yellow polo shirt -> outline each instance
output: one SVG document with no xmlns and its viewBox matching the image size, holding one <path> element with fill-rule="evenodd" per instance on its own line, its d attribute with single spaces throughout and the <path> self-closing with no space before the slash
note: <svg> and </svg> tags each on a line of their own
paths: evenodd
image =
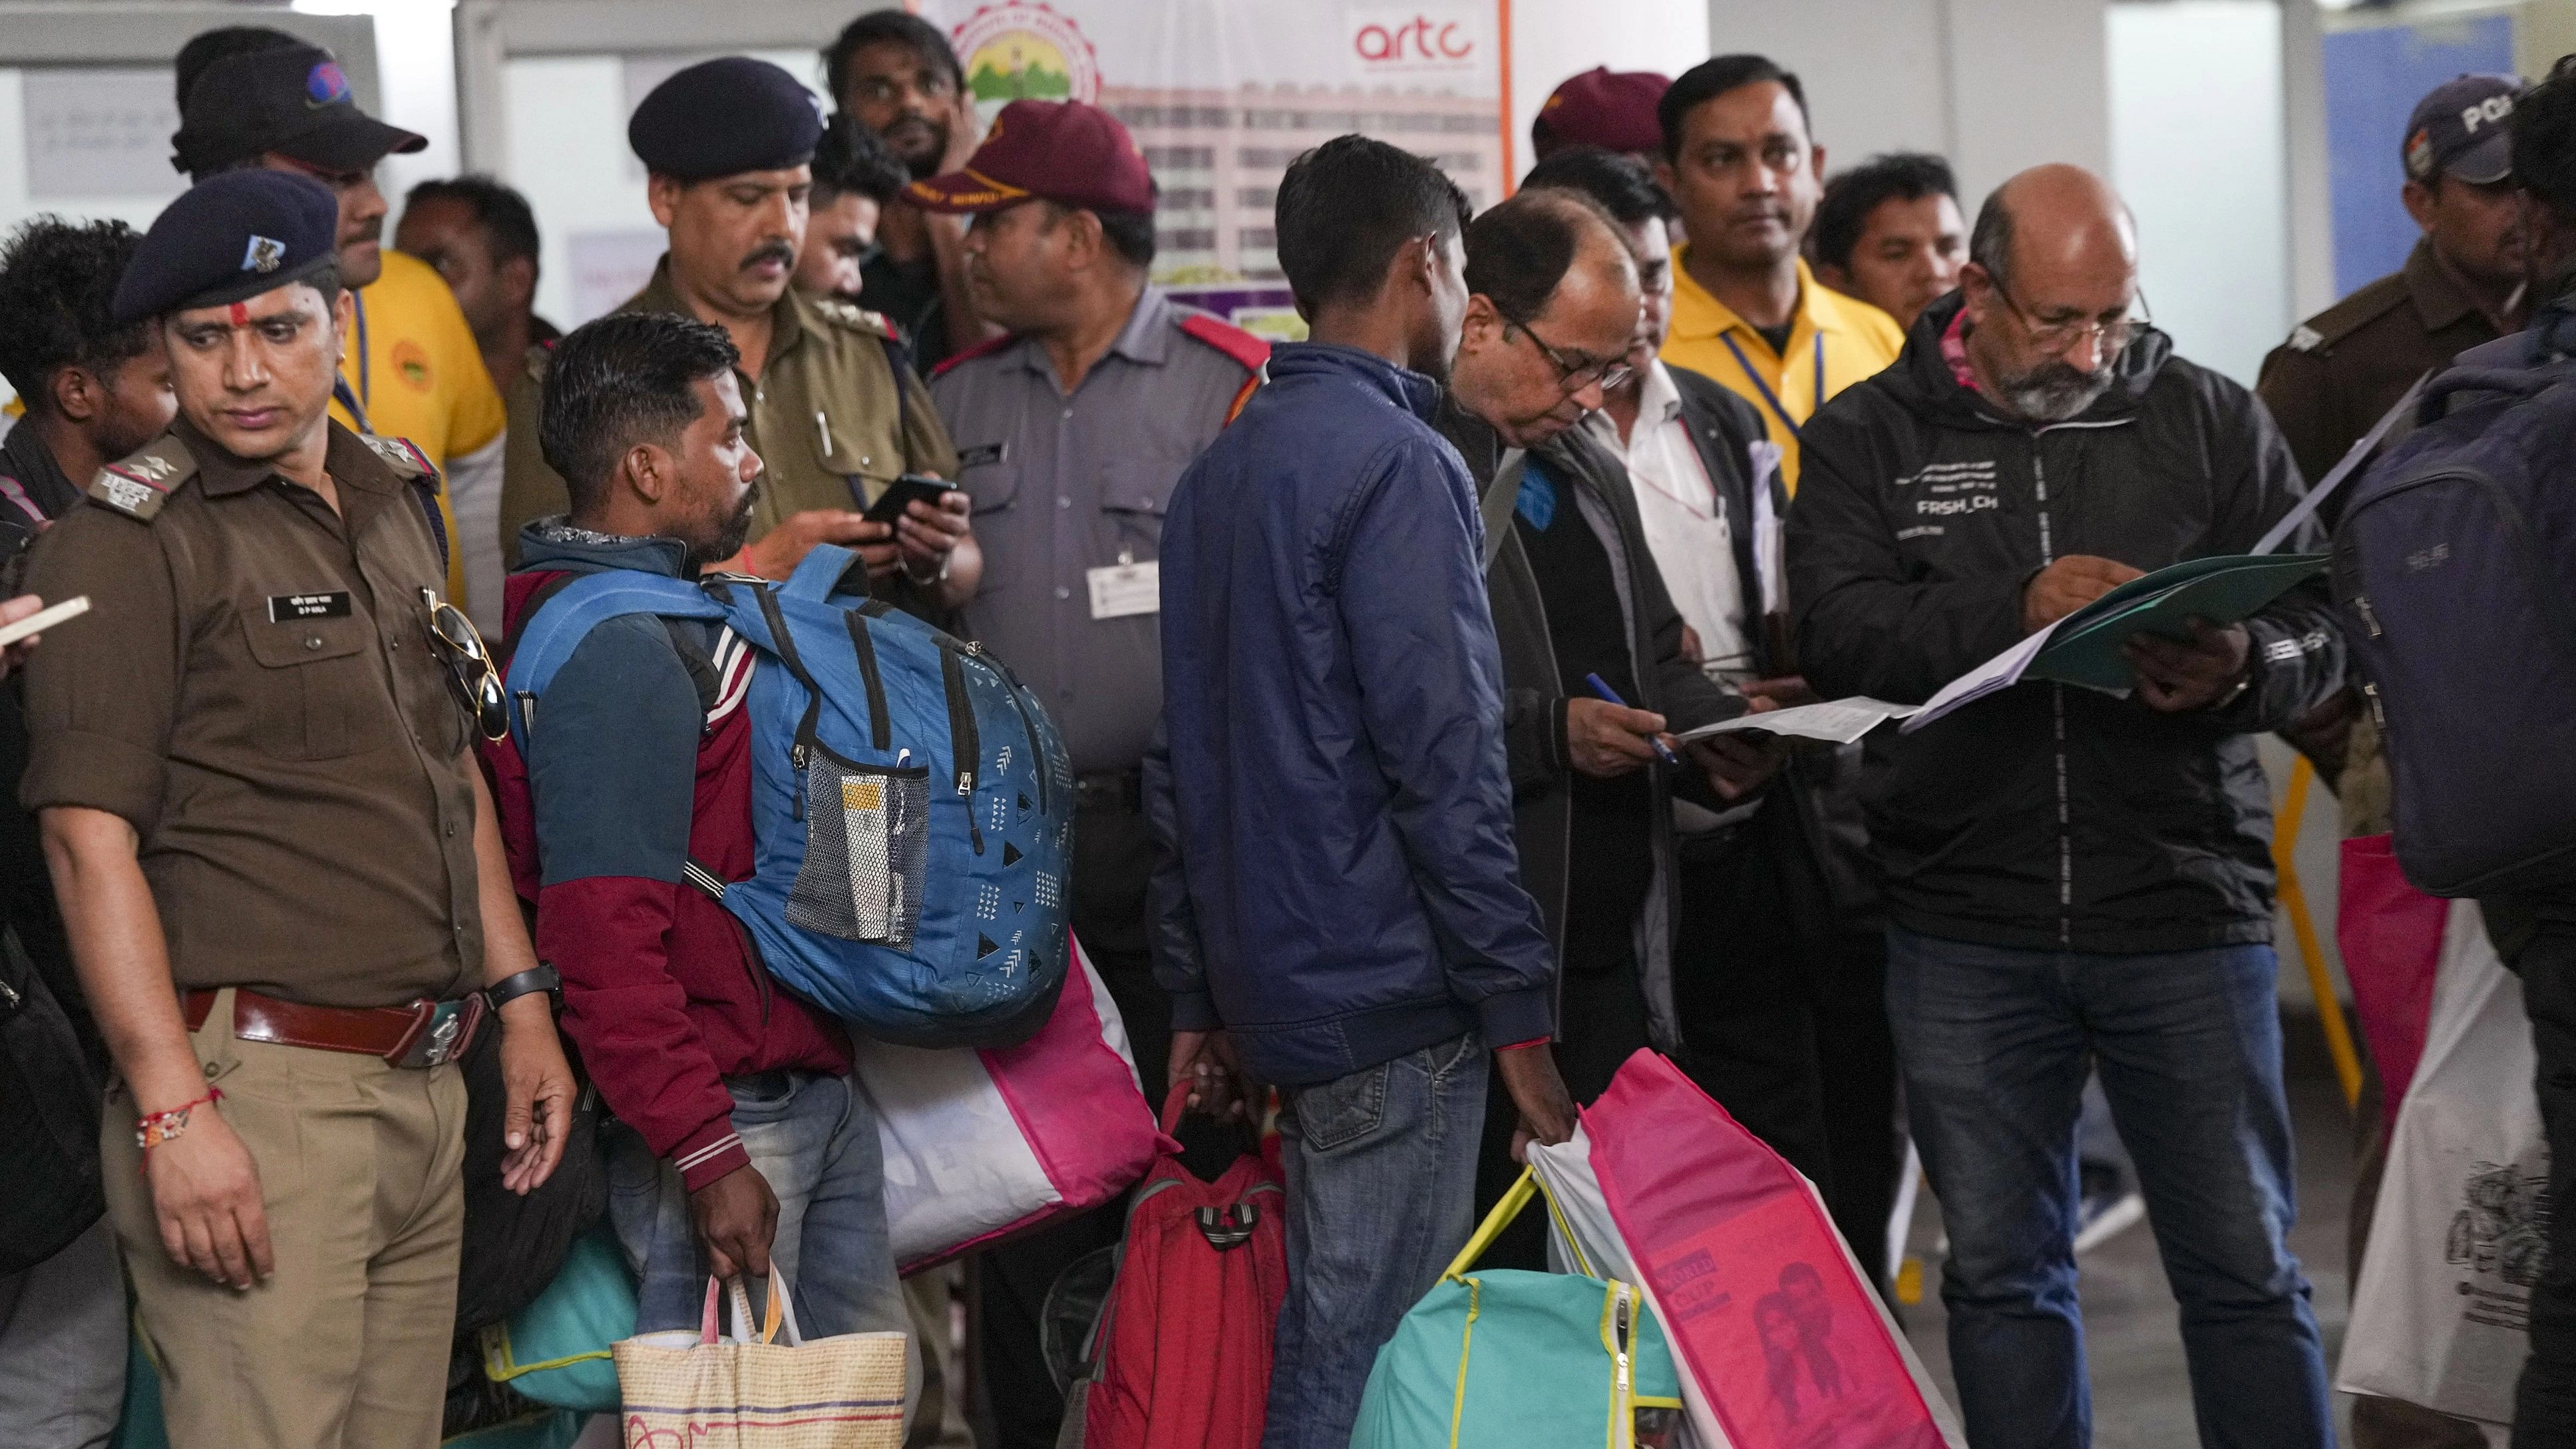
<svg viewBox="0 0 2576 1449">
<path fill-rule="evenodd" d="M 331 414 L 348 426 L 413 442 L 441 472 L 440 504 L 449 542 L 448 594 L 461 605 L 466 599 L 464 555 L 447 481 L 452 461 L 486 448 L 500 438 L 506 421 L 505 406 L 483 363 L 476 341 L 444 279 L 428 264 L 386 246 L 380 279 L 357 292 L 358 323 L 342 365 L 342 378 L 366 415 L 361 421 L 335 396 Z"/>
<path fill-rule="evenodd" d="M 1800 293 L 1786 352 L 1780 352 L 1688 273 L 1686 245 L 1674 252 L 1675 295 L 1672 325 L 1659 355 L 1667 365 L 1699 372 L 1744 397 L 1763 416 L 1766 428 L 1783 449 L 1782 471 L 1785 488 L 1794 496 L 1800 463 L 1796 431 L 1826 398 L 1892 365 L 1903 345 L 1903 333 L 1888 313 L 1819 285 L 1803 259 L 1797 263 Z"/>
</svg>

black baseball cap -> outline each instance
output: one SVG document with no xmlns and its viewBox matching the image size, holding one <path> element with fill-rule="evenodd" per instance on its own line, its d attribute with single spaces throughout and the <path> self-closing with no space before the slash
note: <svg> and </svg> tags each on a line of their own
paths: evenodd
<svg viewBox="0 0 2576 1449">
<path fill-rule="evenodd" d="M 2502 182 L 2510 172 L 2510 119 L 2516 100 L 2526 87 L 2520 76 L 2499 74 L 2463 74 L 2438 87 L 2418 102 L 2408 121 L 2401 153 L 2407 176 L 2420 183 L 2430 181 L 2441 171 L 2478 186 Z"/>
<path fill-rule="evenodd" d="M 183 101 L 181 129 L 173 136 L 173 167 L 184 173 L 199 174 L 275 152 L 332 172 L 370 169 L 388 154 L 421 151 L 427 138 L 368 116 L 355 105 L 346 77 L 329 50 L 300 43 L 225 56 L 209 64 L 196 78 Z"/>
</svg>

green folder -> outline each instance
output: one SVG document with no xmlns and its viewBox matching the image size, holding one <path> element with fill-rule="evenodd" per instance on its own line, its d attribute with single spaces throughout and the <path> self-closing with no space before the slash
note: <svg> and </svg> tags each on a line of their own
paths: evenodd
<svg viewBox="0 0 2576 1449">
<path fill-rule="evenodd" d="M 2067 619 L 2028 668 L 2026 677 L 2051 679 L 2124 695 L 2134 687 L 2133 671 L 2120 646 L 2143 632 L 2188 641 L 2188 619 L 2199 617 L 2221 625 L 2237 623 L 2263 610 L 2292 588 L 2324 572 L 2329 561 L 2323 554 L 2209 557 L 2187 561 L 2125 583 Z"/>
</svg>

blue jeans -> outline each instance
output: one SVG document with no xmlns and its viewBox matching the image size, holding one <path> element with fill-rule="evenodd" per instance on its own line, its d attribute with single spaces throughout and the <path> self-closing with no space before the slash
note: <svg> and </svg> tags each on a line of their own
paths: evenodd
<svg viewBox="0 0 2576 1449">
<path fill-rule="evenodd" d="M 1958 943 L 1891 928 L 1887 996 L 1914 1132 L 1952 1240 L 1942 1282 L 1952 1360 L 1969 1438 L 1980 1449 L 2082 1449 L 2091 1429 L 2072 1243 L 2077 1221 L 2076 1123 L 2089 1057 L 2097 1066 L 2120 1135 L 2129 1148 L 2179 1314 L 2201 1443 L 2211 1449 L 2326 1449 L 2334 1443 L 2320 1342 L 2302 1269 L 2285 1242 L 2294 1218 L 2292 1137 L 2281 1077 L 2275 953 L 2265 944 L 2132 956 L 2017 950 Z"/>
<path fill-rule="evenodd" d="M 780 1206 L 771 1252 L 774 1267 L 790 1279 L 798 1324 L 807 1340 L 855 1332 L 910 1332 L 911 1319 L 896 1273 L 884 1210 L 881 1146 L 872 1106 L 848 1079 L 808 1072 L 770 1071 L 726 1080 L 735 1102 L 731 1123 Z M 638 1278 L 638 1332 L 696 1328 L 700 1322 L 709 1270 L 691 1222 L 687 1192 L 678 1169 L 656 1157 L 633 1130 L 614 1124 L 607 1135 L 611 1219 Z M 907 1338 L 907 1416 L 919 1391 L 919 1345 Z M 761 1307 L 763 1288 L 752 1283 L 752 1302 Z"/>
<path fill-rule="evenodd" d="M 1263 1449 L 1347 1449 L 1369 1371 L 1403 1316 L 1431 1288 L 1472 1232 L 1476 1167 L 1486 1100 L 1489 1057 L 1477 1033 L 1472 1033 L 1291 1095 L 1280 1119 L 1287 1189 L 1288 1290 L 1278 1323 Z"/>
</svg>

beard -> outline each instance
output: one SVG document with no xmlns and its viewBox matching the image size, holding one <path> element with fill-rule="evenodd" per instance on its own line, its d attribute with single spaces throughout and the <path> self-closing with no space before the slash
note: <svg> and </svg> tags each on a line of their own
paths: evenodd
<svg viewBox="0 0 2576 1449">
<path fill-rule="evenodd" d="M 2026 373 L 1997 380 L 2004 400 L 2019 416 L 2036 421 L 2063 422 L 2079 416 L 2108 391 L 2113 381 L 2113 368 L 2107 364 L 2097 372 L 2087 373 L 2054 359 Z"/>
<path fill-rule="evenodd" d="M 687 540 L 687 569 L 693 574 L 737 555 L 747 542 L 753 511 L 759 496 L 759 485 L 755 483 L 745 491 L 739 503 L 730 513 Z"/>
</svg>

